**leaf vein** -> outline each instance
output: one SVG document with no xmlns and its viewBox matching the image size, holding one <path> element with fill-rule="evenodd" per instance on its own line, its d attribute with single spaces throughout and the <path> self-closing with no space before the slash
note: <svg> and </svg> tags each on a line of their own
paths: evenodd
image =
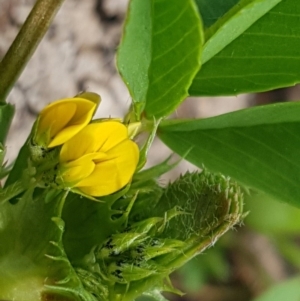
<svg viewBox="0 0 300 301">
<path fill-rule="evenodd" d="M 245 177 L 251 178 L 255 181 L 253 182 L 259 182 L 261 186 L 266 187 L 272 191 L 273 190 L 273 186 L 269 185 L 266 185 L 266 182 L 255 176 L 247 172 L 243 169 L 236 167 L 237 166 L 231 163 L 227 160 L 222 159 L 221 157 L 217 155 L 212 152 L 202 148 L 195 146 L 194 145 L 195 149 L 199 149 L 201 151 L 207 153 L 209 157 L 213 157 L 215 161 L 219 161 L 221 166 L 222 165 L 229 166 L 231 169 L 236 171 L 236 173 L 243 174 L 244 174 Z M 184 138 L 176 136 L 177 141 L 179 142 L 180 140 L 186 144 L 184 145 L 191 145 L 190 141 L 188 141 Z M 224 144 L 223 142 L 219 141 L 218 141 L 221 145 Z M 193 163 L 199 165 L 195 162 L 191 162 Z"/>
<path fill-rule="evenodd" d="M 194 81 L 200 80 L 198 81 L 206 80 L 230 78 L 243 78 L 246 76 L 268 76 L 272 75 L 277 76 L 283 75 L 281 76 L 294 76 L 298 74 L 292 73 L 277 73 L 270 72 L 266 73 L 252 73 L 239 75 L 221 76 L 223 75 L 217 76 L 209 76 L 211 77 L 205 76 L 205 78 L 195 78 Z"/>
<path fill-rule="evenodd" d="M 258 144 L 261 145 L 267 149 L 271 152 L 279 157 L 280 157 L 285 161 L 292 165 L 297 165 L 298 167 L 298 169 L 300 169 L 300 165 L 295 164 L 295 162 L 290 160 L 285 156 L 283 155 L 274 148 L 271 147 L 262 141 L 253 137 L 248 136 L 250 135 L 246 135 L 241 132 L 237 130 L 233 130 L 236 134 L 246 138 L 253 141 Z"/>
<path fill-rule="evenodd" d="M 239 153 L 243 155 L 247 158 L 251 159 L 256 162 L 263 167 L 267 169 L 273 173 L 278 175 L 281 178 L 285 180 L 293 186 L 298 187 L 298 184 L 294 183 L 289 177 L 283 175 L 282 173 L 278 172 L 272 168 L 268 165 L 259 160 L 254 156 L 247 153 L 243 151 L 238 147 L 234 146 L 233 145 L 228 143 L 224 143 L 224 141 L 221 142 L 226 147 L 229 149 L 231 149 L 237 153 Z M 220 142 L 219 140 L 211 135 L 210 135 L 204 131 L 202 133 L 210 138 L 211 139 Z"/>
<path fill-rule="evenodd" d="M 263 36 L 261 37 L 267 36 L 272 37 L 285 38 L 289 38 L 300 39 L 300 36 L 294 35 L 275 34 L 273 33 L 266 33 L 250 32 L 245 32 L 241 35 L 246 35 L 259 36 Z"/>
<path fill-rule="evenodd" d="M 154 36 L 160 35 L 160 34 L 164 32 L 169 28 L 175 24 L 182 16 L 190 6 L 189 3 L 188 3 L 177 16 L 175 19 L 166 26 L 160 30 L 155 32 L 153 35 Z"/>
<path fill-rule="evenodd" d="M 186 78 L 184 77 L 186 76 L 183 76 L 178 79 L 180 80 L 178 80 L 163 94 L 158 98 L 154 99 L 151 103 L 151 105 L 153 105 L 159 101 L 160 101 L 160 99 L 164 97 L 171 92 L 174 87 L 178 86 L 178 82 L 179 83 Z M 171 104 L 169 107 L 173 106 L 174 105 L 176 104 Z M 165 110 L 166 106 L 165 105 L 163 109 Z M 162 111 L 157 111 L 160 112 Z"/>
<path fill-rule="evenodd" d="M 181 37 L 181 39 L 180 39 L 168 49 L 164 52 L 157 56 L 153 58 L 153 61 L 155 61 L 162 57 L 166 55 L 170 52 L 185 40 L 197 27 L 198 29 L 198 24 L 195 25 L 197 26 L 194 26 Z"/>
<path fill-rule="evenodd" d="M 275 12 L 269 11 L 268 13 L 270 14 L 283 16 L 294 17 L 300 17 L 300 14 L 282 13 L 284 12 Z"/>
<path fill-rule="evenodd" d="M 150 83 L 152 87 L 156 82 L 157 82 L 173 71 L 175 69 L 184 63 L 187 59 L 189 57 L 193 54 L 198 50 L 198 47 L 195 47 L 192 51 L 185 56 L 184 56 L 182 60 L 178 61 L 175 65 L 172 66 L 172 68 L 168 69 L 168 71 L 162 74 L 158 77 L 156 77 L 154 81 Z"/>
<path fill-rule="evenodd" d="M 231 60 L 238 59 L 242 59 L 246 60 L 253 59 L 281 59 L 279 60 L 286 59 L 292 59 L 299 60 L 300 58 L 300 56 L 244 56 L 246 57 L 240 56 L 215 56 L 215 59 L 233 59 Z"/>
</svg>

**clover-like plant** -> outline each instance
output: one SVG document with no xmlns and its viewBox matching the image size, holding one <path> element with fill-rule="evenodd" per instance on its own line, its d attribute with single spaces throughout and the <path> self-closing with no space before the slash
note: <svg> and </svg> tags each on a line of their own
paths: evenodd
<svg viewBox="0 0 300 301">
<path fill-rule="evenodd" d="M 188 95 L 226 95 L 267 90 L 293 84 L 299 81 L 299 54 L 294 52 L 295 40 L 285 22 L 292 25 L 293 14 L 300 13 L 296 0 L 265 0 L 233 1 L 223 6 L 221 1 L 197 0 L 131 0 L 117 56 L 117 67 L 131 94 L 132 104 L 126 115 L 116 119 L 92 119 L 96 109 L 101 109 L 100 98 L 96 93 L 85 92 L 52 102 L 40 112 L 25 143 L 12 167 L 5 164 L 5 141 L 14 110 L 13 106 L 6 102 L 6 97 L 49 25 L 55 13 L 63 1 L 38 0 L 12 45 L 0 63 L 0 176 L 3 180 L 0 189 L 0 300 L 33 301 L 65 300 L 90 301 L 131 301 L 145 294 L 157 300 L 165 300 L 162 291 L 182 293 L 171 285 L 170 274 L 191 259 L 216 243 L 219 237 L 243 221 L 243 194 L 252 188 L 299 207 L 299 171 L 297 167 L 299 127 L 299 103 L 280 104 L 244 110 L 211 118 L 192 120 L 166 119 Z M 161 185 L 158 177 L 176 166 L 168 160 L 145 170 L 149 148 L 157 135 L 173 150 L 203 170 L 184 174 L 172 183 Z M 276 64 L 270 58 L 275 60 L 284 59 L 286 63 Z M 280 33 L 274 35 L 273 24 Z"/>
</svg>

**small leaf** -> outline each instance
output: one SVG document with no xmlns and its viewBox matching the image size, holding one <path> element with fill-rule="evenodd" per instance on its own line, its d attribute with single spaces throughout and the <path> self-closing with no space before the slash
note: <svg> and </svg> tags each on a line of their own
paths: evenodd
<svg viewBox="0 0 300 301">
<path fill-rule="evenodd" d="M 138 119 L 144 108 L 147 116 L 163 117 L 171 113 L 186 97 L 192 80 L 200 66 L 200 57 L 203 39 L 202 26 L 197 9 L 192 0 L 183 1 L 179 0 L 142 0 L 131 0 L 123 38 L 118 53 L 117 62 L 119 70 L 132 96 L 137 117 Z"/>
<path fill-rule="evenodd" d="M 63 214 L 63 218 L 68 226 L 64 235 L 64 243 L 66 251 L 71 262 L 82 263 L 84 256 L 88 254 L 95 245 L 103 243 L 112 233 L 117 232 L 120 228 L 120 221 L 111 219 L 114 213 L 115 215 L 115 211 L 111 209 L 109 202 L 94 202 L 75 194 L 70 193 L 65 204 Z M 103 227 L 103 225 L 107 225 L 107 227 Z"/>
<path fill-rule="evenodd" d="M 142 111 L 145 105 L 147 91 L 149 82 L 148 75 L 148 70 L 151 63 L 151 44 L 152 22 L 151 18 L 152 10 L 152 5 L 151 0 L 146 0 L 142 1 L 136 0 L 132 0 L 129 6 L 122 39 L 117 52 L 117 66 L 122 77 L 129 90 L 134 103 L 136 113 L 139 115 Z"/>
<path fill-rule="evenodd" d="M 192 150 L 186 155 L 186 159 L 201 168 L 203 164 L 212 171 L 217 171 L 230 176 L 247 186 L 251 187 L 266 193 L 277 199 L 299 207 L 300 203 L 299 197 L 300 193 L 299 181 L 300 177 L 299 157 L 300 139 L 300 104 L 295 102 L 256 107 L 205 119 L 186 121 L 164 121 L 159 129 L 159 137 L 171 148 L 179 154 L 184 155 L 188 149 Z"/>
</svg>

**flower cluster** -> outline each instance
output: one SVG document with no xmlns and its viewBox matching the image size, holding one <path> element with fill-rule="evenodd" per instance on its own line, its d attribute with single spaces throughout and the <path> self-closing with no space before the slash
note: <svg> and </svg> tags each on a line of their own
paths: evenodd
<svg viewBox="0 0 300 301">
<path fill-rule="evenodd" d="M 37 121 L 34 137 L 34 141 L 37 145 L 41 145 L 47 149 L 60 147 L 59 162 L 56 168 L 57 176 L 57 180 L 62 187 L 67 188 L 74 188 L 79 189 L 81 193 L 96 197 L 108 195 L 118 191 L 129 183 L 136 169 L 139 159 L 139 150 L 137 144 L 129 138 L 128 128 L 124 124 L 119 121 L 113 120 L 97 121 L 90 123 L 101 97 L 93 93 L 85 93 L 78 97 L 59 100 L 50 104 L 42 110 Z"/>
</svg>

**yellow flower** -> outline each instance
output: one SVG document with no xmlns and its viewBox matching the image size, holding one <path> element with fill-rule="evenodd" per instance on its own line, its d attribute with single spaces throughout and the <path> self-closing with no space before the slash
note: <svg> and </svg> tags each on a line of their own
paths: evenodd
<svg viewBox="0 0 300 301">
<path fill-rule="evenodd" d="M 59 177 L 65 187 L 76 187 L 85 194 L 93 196 L 103 196 L 111 194 L 122 188 L 130 182 L 139 160 L 139 150 L 137 145 L 129 139 L 127 128 L 122 123 L 115 121 L 104 121 L 106 122 L 94 123 L 88 125 L 76 135 L 65 143 L 62 147 L 60 154 L 60 160 Z"/>
<path fill-rule="evenodd" d="M 85 127 L 90 122 L 100 100 L 100 96 L 94 93 L 84 93 L 72 98 L 66 98 L 54 102 L 45 107 L 41 112 L 37 121 L 37 127 L 35 137 L 34 139 L 37 144 L 51 148 L 63 144 Z"/>
</svg>

